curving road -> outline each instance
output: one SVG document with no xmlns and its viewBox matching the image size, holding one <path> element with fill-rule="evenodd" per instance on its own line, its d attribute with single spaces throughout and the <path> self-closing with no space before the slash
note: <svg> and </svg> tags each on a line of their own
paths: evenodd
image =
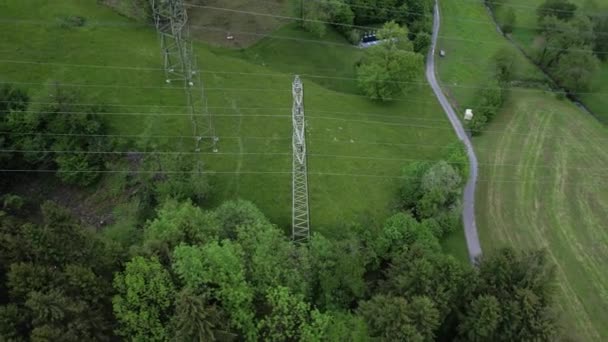
<svg viewBox="0 0 608 342">
<path fill-rule="evenodd" d="M 438 1 L 436 1 L 434 9 L 434 17 L 432 41 L 431 48 L 428 55 L 426 65 L 426 75 L 427 79 L 459 138 L 465 145 L 469 161 L 470 171 L 469 176 L 464 190 L 463 207 L 463 212 L 462 214 L 469 257 L 472 263 L 475 263 L 476 258 L 482 253 L 477 231 L 475 219 L 474 203 L 475 191 L 478 173 L 478 162 L 472 144 L 468 135 L 464 129 L 456 113 L 440 87 L 436 77 L 435 66 L 435 53 L 440 23 L 440 17 Z"/>
</svg>

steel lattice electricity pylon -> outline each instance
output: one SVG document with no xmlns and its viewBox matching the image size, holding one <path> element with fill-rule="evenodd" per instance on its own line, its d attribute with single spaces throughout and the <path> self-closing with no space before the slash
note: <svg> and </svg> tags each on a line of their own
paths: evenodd
<svg viewBox="0 0 608 342">
<path fill-rule="evenodd" d="M 305 127 L 305 122 L 303 102 L 303 86 L 299 76 L 296 76 L 292 86 L 293 100 L 292 116 L 293 126 L 293 136 L 292 140 L 293 150 L 293 173 L 292 194 L 293 198 L 292 207 L 292 218 L 293 240 L 296 242 L 307 242 L 310 236 L 309 221 L 308 190 L 306 152 Z"/>
<path fill-rule="evenodd" d="M 213 123 L 208 111 L 203 84 L 197 69 L 196 60 L 190 39 L 187 23 L 188 17 L 183 0 L 150 0 L 153 11 L 155 25 L 159 35 L 166 79 L 167 84 L 177 80 L 183 82 L 186 96 L 186 102 L 192 125 L 196 151 L 200 151 L 201 142 L 208 142 L 216 153 L 218 139 L 215 133 Z"/>
</svg>

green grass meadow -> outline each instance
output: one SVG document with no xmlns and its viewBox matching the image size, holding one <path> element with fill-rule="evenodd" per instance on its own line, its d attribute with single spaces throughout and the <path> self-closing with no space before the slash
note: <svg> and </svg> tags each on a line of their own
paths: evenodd
<svg viewBox="0 0 608 342">
<path fill-rule="evenodd" d="M 448 92 L 453 103 L 461 109 L 467 108 L 472 105 L 480 87 L 485 86 L 486 82 L 493 76 L 494 70 L 493 56 L 500 50 L 506 48 L 515 51 L 517 50 L 498 33 L 493 22 L 486 9 L 482 4 L 470 1 L 440 0 L 441 28 L 437 48 L 446 52 L 446 57 L 437 59 L 438 69 L 443 89 Z M 537 81 L 545 79 L 542 73 L 522 55 L 517 54 L 516 69 L 516 79 Z"/>
<path fill-rule="evenodd" d="M 536 89 L 514 88 L 509 94 L 509 99 L 502 110 L 481 136 L 473 139 L 480 166 L 480 173 L 476 198 L 476 219 L 483 250 L 488 251 L 506 245 L 527 248 L 545 248 L 556 265 L 557 283 L 556 311 L 564 322 L 563 336 L 575 341 L 602 341 L 608 339 L 608 275 L 605 271 L 605 264 L 608 259 L 608 232 L 604 226 L 608 216 L 608 203 L 606 175 L 608 160 L 604 147 L 608 139 L 608 130 L 595 119 L 567 101 L 559 101 L 555 95 Z M 483 68 L 498 48 L 511 44 L 497 32 L 486 9 L 479 3 L 450 0 L 442 0 L 441 5 L 443 18 L 441 36 L 464 40 L 443 39 L 441 43 L 447 50 L 447 57 L 440 60 L 439 74 L 445 88 L 449 89 L 457 104 L 464 106 L 472 101 L 477 87 L 481 87 L 492 72 L 491 68 Z M 542 78 L 542 74 L 520 56 L 518 78 Z M 464 39 L 495 42 L 491 44 L 478 43 L 475 48 Z M 478 62 L 463 64 L 462 60 Z M 449 87 L 456 84 L 464 87 Z"/>
<path fill-rule="evenodd" d="M 215 193 L 211 206 L 235 197 L 251 200 L 275 222 L 288 230 L 291 224 L 291 74 L 322 75 L 341 79 L 303 76 L 306 108 L 311 220 L 313 229 L 328 233 L 354 222 L 381 222 L 391 213 L 401 168 L 414 160 L 441 158 L 445 146 L 457 140 L 448 122 L 422 76 L 419 85 L 413 85 L 401 99 L 385 104 L 373 102 L 357 94 L 351 78 L 355 76 L 352 65 L 360 56 L 360 50 L 342 45 L 347 41 L 330 31 L 324 44 L 266 37 L 246 50 L 234 50 L 197 44 L 196 48 L 211 112 L 220 138 L 220 153 L 214 154 L 205 151 L 200 155 L 207 169 L 214 171 Z M 0 82 L 23 82 L 36 102 L 44 102 L 53 82 L 71 85 L 82 93 L 87 102 L 105 102 L 110 112 L 123 114 L 107 115 L 113 134 L 137 135 L 139 140 L 152 142 L 162 151 L 191 151 L 190 139 L 166 137 L 192 134 L 189 118 L 184 107 L 184 94 L 180 85 L 166 85 L 161 67 L 160 49 L 154 29 L 130 20 L 93 1 L 68 1 L 52 2 L 32 0 L 0 3 L 0 23 L 3 33 L 0 37 Z M 289 25 L 276 32 L 275 36 L 314 40 L 311 36 Z M 75 15 L 86 17 L 87 23 L 84 27 L 64 28 L 60 26 L 61 18 Z M 148 69 L 117 69 L 99 66 L 139 67 Z"/>
</svg>

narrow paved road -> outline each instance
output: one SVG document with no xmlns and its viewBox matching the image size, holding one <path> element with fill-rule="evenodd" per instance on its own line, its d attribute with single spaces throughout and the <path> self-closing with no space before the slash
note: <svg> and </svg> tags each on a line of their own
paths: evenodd
<svg viewBox="0 0 608 342">
<path fill-rule="evenodd" d="M 482 253 L 476 226 L 474 205 L 476 184 L 478 175 L 478 162 L 470 139 L 463 127 L 455 111 L 442 91 L 436 78 L 435 65 L 435 53 L 440 24 L 440 15 L 438 1 L 436 1 L 434 11 L 434 17 L 432 41 L 431 49 L 427 58 L 426 69 L 426 76 L 437 98 L 444 110 L 460 140 L 465 144 L 469 161 L 470 171 L 469 178 L 464 190 L 463 207 L 463 222 L 468 250 L 469 256 L 472 263 Z"/>
</svg>

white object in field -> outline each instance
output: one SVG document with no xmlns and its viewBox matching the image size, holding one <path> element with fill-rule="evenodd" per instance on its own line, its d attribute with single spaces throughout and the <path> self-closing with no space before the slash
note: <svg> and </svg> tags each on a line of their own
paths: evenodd
<svg viewBox="0 0 608 342">
<path fill-rule="evenodd" d="M 446 53 L 445 50 L 440 50 L 440 57 L 445 57 Z"/>
<path fill-rule="evenodd" d="M 227 40 L 234 40 L 234 36 L 232 34 L 228 34 L 226 37 Z"/>
<path fill-rule="evenodd" d="M 468 121 L 472 120 L 472 119 L 474 115 L 472 109 L 466 109 L 464 117 L 464 120 Z"/>
</svg>

